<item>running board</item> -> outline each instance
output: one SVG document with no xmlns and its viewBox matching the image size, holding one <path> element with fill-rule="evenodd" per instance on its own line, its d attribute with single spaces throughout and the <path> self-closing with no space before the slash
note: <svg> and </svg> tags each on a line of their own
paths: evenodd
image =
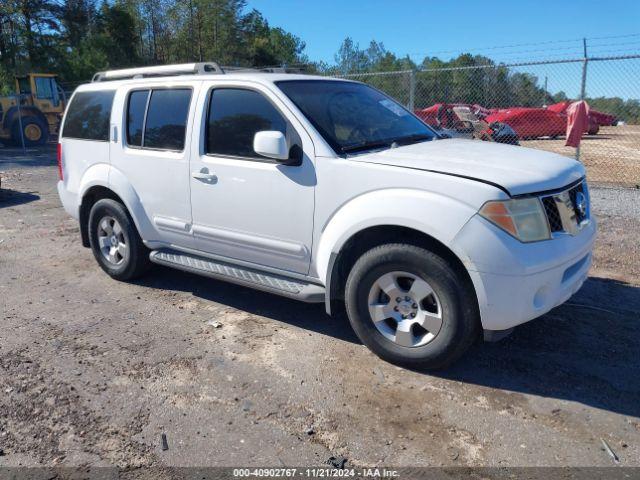
<svg viewBox="0 0 640 480">
<path fill-rule="evenodd" d="M 325 294 L 325 288 L 321 286 L 262 271 L 251 269 L 174 250 L 163 249 L 151 251 L 149 258 L 152 262 L 220 280 L 226 281 L 311 303 L 316 303 L 324 302 Z"/>
</svg>

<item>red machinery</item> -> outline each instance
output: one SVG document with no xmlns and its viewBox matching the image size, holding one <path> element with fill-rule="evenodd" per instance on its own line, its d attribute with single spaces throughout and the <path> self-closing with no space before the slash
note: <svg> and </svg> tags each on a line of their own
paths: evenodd
<svg viewBox="0 0 640 480">
<path fill-rule="evenodd" d="M 545 136 L 554 137 L 565 135 L 567 127 L 567 116 L 564 111 L 558 112 L 548 108 L 533 108 L 515 107 L 513 108 L 496 110 L 485 118 L 488 123 L 497 122 L 502 122 L 512 127 L 521 139 L 544 137 Z M 599 124 L 595 116 L 590 115 L 587 133 L 591 135 L 598 133 L 599 129 Z"/>
<path fill-rule="evenodd" d="M 416 115 L 426 123 L 436 128 L 453 129 L 460 128 L 460 120 L 453 110 L 457 107 L 466 107 L 480 119 L 490 125 L 496 122 L 507 125 L 513 129 L 520 139 L 529 139 L 543 137 L 556 137 L 566 135 L 567 121 L 566 109 L 571 102 L 562 102 L 545 108 L 514 107 L 503 109 L 488 109 L 476 104 L 452 103 L 437 103 L 429 107 L 415 111 Z M 591 110 L 589 117 L 589 127 L 585 133 L 592 135 L 598 133 L 600 125 L 612 125 L 615 121 L 615 116 Z"/>
<path fill-rule="evenodd" d="M 438 127 L 450 129 L 455 128 L 459 122 L 459 119 L 453 111 L 454 107 L 468 107 L 479 119 L 484 119 L 491 111 L 477 104 L 453 103 L 437 103 L 429 107 L 413 112 L 426 123 L 434 127 Z"/>
</svg>

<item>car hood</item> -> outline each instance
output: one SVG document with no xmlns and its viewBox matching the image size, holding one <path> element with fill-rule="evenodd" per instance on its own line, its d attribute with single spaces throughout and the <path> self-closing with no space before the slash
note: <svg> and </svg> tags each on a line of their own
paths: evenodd
<svg viewBox="0 0 640 480">
<path fill-rule="evenodd" d="M 582 178 L 586 173 L 582 164 L 570 158 L 544 151 L 503 144 L 473 140 L 455 139 L 448 139 L 419 143 L 352 157 L 352 160 L 435 172 L 469 178 L 503 187 L 511 196 L 557 189 Z"/>
</svg>

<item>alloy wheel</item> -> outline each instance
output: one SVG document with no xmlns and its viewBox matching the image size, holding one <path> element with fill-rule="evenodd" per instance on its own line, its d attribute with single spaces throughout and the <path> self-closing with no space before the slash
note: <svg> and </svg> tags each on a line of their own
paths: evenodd
<svg viewBox="0 0 640 480">
<path fill-rule="evenodd" d="M 408 272 L 394 271 L 382 275 L 373 284 L 368 295 L 368 305 L 371 318 L 376 328 L 384 337 L 402 347 L 420 347 L 430 342 L 438 335 L 443 323 L 441 303 L 437 295 L 428 282 L 418 276 Z"/>
<path fill-rule="evenodd" d="M 129 247 L 123 230 L 120 224 L 114 217 L 109 216 L 105 216 L 99 221 L 97 232 L 100 251 L 104 258 L 111 264 L 116 266 L 121 264 L 129 257 Z"/>
</svg>

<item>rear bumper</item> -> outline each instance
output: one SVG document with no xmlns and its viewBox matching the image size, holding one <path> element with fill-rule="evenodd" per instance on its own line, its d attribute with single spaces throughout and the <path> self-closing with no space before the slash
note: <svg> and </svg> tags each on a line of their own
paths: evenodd
<svg viewBox="0 0 640 480">
<path fill-rule="evenodd" d="M 577 235 L 529 244 L 519 242 L 480 217 L 474 217 L 456 238 L 456 246 L 467 254 L 467 267 L 475 287 L 478 298 L 482 324 L 485 330 L 506 330 L 540 316 L 566 301 L 580 289 L 587 277 L 592 261 L 592 252 L 596 231 L 594 219 Z"/>
<path fill-rule="evenodd" d="M 57 190 L 62 204 L 65 211 L 71 216 L 77 220 L 79 220 L 79 213 L 78 196 L 74 193 L 67 191 L 64 181 L 58 181 L 57 186 Z"/>
</svg>

